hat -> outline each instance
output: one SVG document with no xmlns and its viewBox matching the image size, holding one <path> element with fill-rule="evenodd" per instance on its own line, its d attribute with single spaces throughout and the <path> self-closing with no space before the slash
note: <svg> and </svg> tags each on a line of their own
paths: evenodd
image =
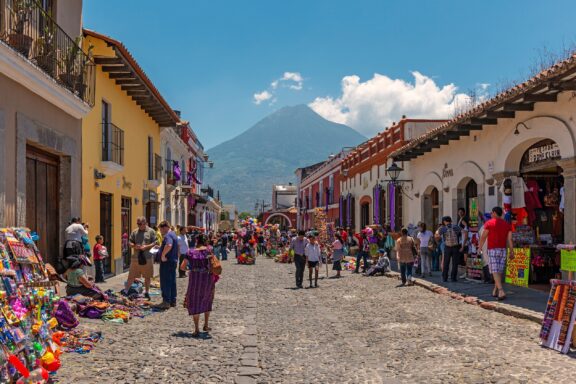
<svg viewBox="0 0 576 384">
<path fill-rule="evenodd" d="M 449 216 L 445 216 L 442 218 L 442 222 L 452 222 L 452 218 Z"/>
<path fill-rule="evenodd" d="M 378 250 L 378 252 L 382 254 L 386 253 L 386 250 L 381 248 L 381 249 Z"/>
</svg>

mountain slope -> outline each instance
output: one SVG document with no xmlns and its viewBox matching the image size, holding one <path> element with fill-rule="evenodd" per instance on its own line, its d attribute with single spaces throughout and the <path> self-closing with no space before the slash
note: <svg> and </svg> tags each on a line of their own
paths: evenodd
<svg viewBox="0 0 576 384">
<path fill-rule="evenodd" d="M 254 209 L 254 205 L 257 200 L 270 202 L 272 184 L 284 184 L 295 181 L 295 168 L 306 166 L 326 159 L 330 153 L 336 153 L 346 146 L 354 146 L 367 139 L 350 127 L 327 121 L 304 104 L 292 107 L 286 107 L 268 116 L 240 135 L 207 151 L 214 164 L 214 168 L 206 172 L 205 177 L 208 184 L 219 190 L 225 203 L 235 203 L 242 211 Z"/>
</svg>

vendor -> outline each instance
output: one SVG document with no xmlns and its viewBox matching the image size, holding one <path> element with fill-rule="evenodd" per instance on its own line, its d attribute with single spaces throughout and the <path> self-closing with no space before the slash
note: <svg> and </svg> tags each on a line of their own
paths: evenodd
<svg viewBox="0 0 576 384">
<path fill-rule="evenodd" d="M 78 294 L 98 300 L 105 300 L 106 297 L 93 281 L 90 280 L 82 268 L 84 266 L 89 266 L 90 264 L 89 260 L 83 255 L 79 257 L 69 257 L 70 266 L 66 272 L 67 283 L 66 292 L 69 296 Z"/>
</svg>

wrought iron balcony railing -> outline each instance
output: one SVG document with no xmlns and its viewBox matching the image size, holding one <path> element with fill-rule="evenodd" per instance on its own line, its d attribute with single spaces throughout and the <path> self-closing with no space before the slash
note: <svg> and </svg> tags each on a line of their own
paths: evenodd
<svg viewBox="0 0 576 384">
<path fill-rule="evenodd" d="M 102 123 L 102 161 L 109 161 L 124 166 L 124 131 L 113 124 L 109 123 Z"/>
<path fill-rule="evenodd" d="M 0 39 L 25 58 L 53 78 L 58 84 L 67 89 L 91 106 L 94 106 L 95 90 L 95 69 L 94 62 L 81 48 L 81 37 L 73 39 L 68 35 L 62 29 L 36 0 L 0 0 Z"/>
</svg>

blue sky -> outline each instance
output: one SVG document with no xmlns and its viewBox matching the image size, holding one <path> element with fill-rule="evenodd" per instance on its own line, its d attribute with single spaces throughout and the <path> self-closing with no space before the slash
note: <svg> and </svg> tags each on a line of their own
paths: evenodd
<svg viewBox="0 0 576 384">
<path fill-rule="evenodd" d="M 445 117 L 466 103 L 468 90 L 474 89 L 483 98 L 501 84 L 526 77 L 543 48 L 557 53 L 576 41 L 573 16 L 576 12 L 576 2 L 569 0 L 544 1 L 530 0 L 491 0 L 473 1 L 451 0 L 283 0 L 173 0 L 161 2 L 146 0 L 84 0 L 84 26 L 120 40 L 126 45 L 173 108 L 182 110 L 184 119 L 190 120 L 206 149 L 231 138 L 275 110 L 287 105 L 308 104 L 328 119 L 348 124 L 369 137 L 405 114 L 409 117 Z M 255 104 L 254 94 L 264 95 L 264 101 Z"/>
</svg>

